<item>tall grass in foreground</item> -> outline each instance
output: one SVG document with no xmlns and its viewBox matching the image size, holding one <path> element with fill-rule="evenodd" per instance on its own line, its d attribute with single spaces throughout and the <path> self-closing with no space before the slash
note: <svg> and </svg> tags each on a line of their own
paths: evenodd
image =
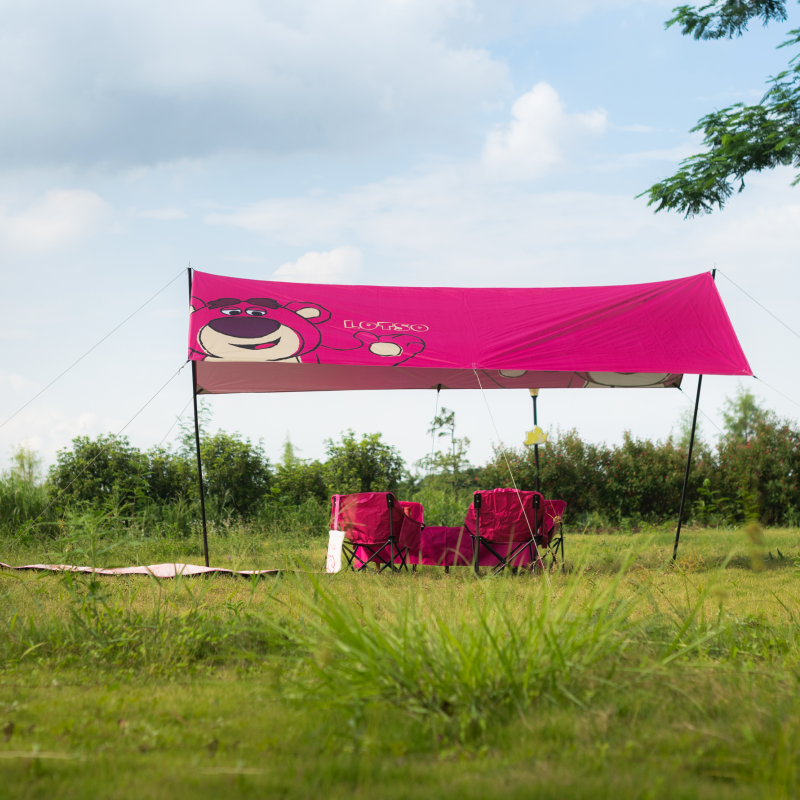
<svg viewBox="0 0 800 800">
<path fill-rule="evenodd" d="M 574 575 L 554 587 L 542 580 L 525 590 L 515 578 L 481 584 L 467 583 L 451 591 L 447 604 L 432 606 L 429 596 L 412 588 L 397 598 L 384 588 L 377 604 L 344 601 L 334 588 L 308 576 L 314 592 L 298 590 L 297 597 L 304 614 L 304 625 L 292 628 L 286 637 L 310 656 L 287 682 L 288 695 L 302 701 L 329 706 L 356 706 L 383 701 L 435 722 L 456 722 L 462 739 L 475 726 L 483 728 L 489 715 L 526 711 L 537 701 L 585 705 L 595 694 L 650 679 L 676 658 L 685 659 L 719 637 L 720 627 L 706 623 L 701 612 L 707 595 L 699 594 L 694 605 L 680 613 L 664 614 L 647 606 L 653 600 L 646 585 L 625 593 L 620 591 L 629 563 L 609 581 L 587 589 L 584 575 Z"/>
<path fill-rule="evenodd" d="M 264 606 L 273 596 L 263 592 L 260 602 L 251 606 L 258 578 L 251 580 L 249 598 L 218 602 L 207 596 L 215 587 L 214 582 L 179 579 L 167 584 L 154 579 L 113 581 L 67 573 L 57 577 L 47 575 L 23 576 L 3 574 L 9 580 L 0 599 L 0 664 L 4 670 L 33 666 L 92 670 L 123 669 L 139 676 L 158 675 L 177 678 L 204 668 L 252 658 L 264 658 L 284 645 L 265 623 Z M 42 590 L 46 588 L 55 590 L 48 596 Z"/>
<path fill-rule="evenodd" d="M 621 570 L 607 577 L 591 577 L 581 572 L 552 576 L 552 583 L 528 575 L 476 582 L 465 572 L 455 575 L 386 576 L 345 574 L 320 578 L 302 572 L 264 580 L 178 579 L 170 583 L 138 578 L 113 580 L 74 576 L 0 574 L 0 670 L 65 668 L 79 671 L 87 680 L 110 671 L 135 681 L 155 674 L 169 679 L 225 667 L 268 672 L 278 678 L 283 696 L 303 705 L 362 711 L 368 705 L 389 704 L 462 741 L 480 733 L 491 720 L 525 714 L 538 703 L 592 708 L 610 693 L 633 691 L 657 692 L 700 668 L 765 663 L 778 655 L 784 668 L 799 663 L 800 623 L 792 610 L 777 631 L 765 619 L 741 619 L 723 612 L 722 574 L 705 573 L 702 590 L 669 566 L 636 583 L 629 568 L 635 554 L 631 554 Z M 666 580 L 673 584 L 670 598 L 660 597 L 658 587 Z M 787 612 L 798 604 L 792 597 L 779 598 Z"/>
</svg>

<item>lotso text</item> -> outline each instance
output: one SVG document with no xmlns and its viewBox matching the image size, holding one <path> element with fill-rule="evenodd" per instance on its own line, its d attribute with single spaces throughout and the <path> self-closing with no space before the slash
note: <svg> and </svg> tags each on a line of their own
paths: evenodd
<svg viewBox="0 0 800 800">
<path fill-rule="evenodd" d="M 342 352 L 354 352 L 356 363 L 392 365 L 401 365 L 425 349 L 425 341 L 413 334 L 378 334 L 367 331 L 355 333 L 326 328 L 325 323 L 331 319 L 331 313 L 320 305 L 309 302 L 289 302 L 282 305 L 272 298 L 257 298 L 243 299 L 228 297 L 206 301 L 192 296 L 192 317 L 198 325 L 197 346 L 191 346 L 191 354 L 201 355 L 205 359 L 216 359 L 236 361 L 276 361 L 312 363 L 340 363 Z"/>
</svg>

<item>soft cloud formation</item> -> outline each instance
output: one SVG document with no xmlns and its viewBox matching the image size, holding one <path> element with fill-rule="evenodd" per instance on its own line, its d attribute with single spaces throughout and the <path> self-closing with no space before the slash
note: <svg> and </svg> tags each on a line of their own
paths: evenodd
<svg viewBox="0 0 800 800">
<path fill-rule="evenodd" d="M 445 167 L 364 185 L 337 194 L 274 198 L 224 214 L 208 215 L 206 222 L 251 232 L 276 244 L 323 249 L 345 239 L 369 255 L 370 272 L 362 280 L 371 283 L 434 285 L 559 285 L 621 283 L 670 278 L 705 271 L 716 264 L 746 271 L 769 255 L 770 263 L 762 269 L 779 270 L 792 263 L 800 243 L 800 209 L 785 170 L 750 181 L 751 196 L 734 199 L 724 213 L 687 222 L 678 215 L 653 214 L 644 201 L 622 193 L 578 191 L 534 192 L 524 183 L 489 181 L 479 169 Z"/>
<path fill-rule="evenodd" d="M 9 211 L 7 207 L 0 207 L 0 243 L 11 249 L 26 252 L 43 252 L 74 244 L 94 232 L 110 217 L 111 207 L 97 194 L 82 190 L 64 190 L 56 189 L 47 192 L 25 210 L 15 213 Z"/>
<path fill-rule="evenodd" d="M 515 179 L 529 179 L 539 177 L 564 159 L 564 150 L 586 135 L 601 135 L 607 128 L 607 112 L 602 109 L 579 113 L 567 113 L 556 90 L 547 83 L 539 82 L 528 92 L 517 99 L 512 108 L 512 120 L 506 124 L 488 134 L 483 153 L 483 161 L 490 170 L 503 177 Z"/>
<path fill-rule="evenodd" d="M 459 134 L 482 102 L 492 100 L 509 85 L 507 66 L 479 46 L 448 39 L 448 28 L 455 21 L 475 14 L 472 0 L 233 0 L 213 2 L 142 0 L 75 0 L 67 4 L 54 0 L 9 0 L 3 4 L 3 46 L 0 50 L 0 165 L 101 163 L 129 167 L 237 151 L 279 154 L 293 152 L 362 151 L 389 138 L 425 140 L 440 133 Z"/>
<path fill-rule="evenodd" d="M 0 370 L 0 386 L 4 386 L 6 390 L 9 388 L 14 392 L 20 392 L 27 391 L 32 393 L 38 387 L 37 383 L 23 376 Z"/>
<path fill-rule="evenodd" d="M 619 257 L 619 250 L 635 242 L 646 242 L 647 249 L 662 249 L 659 260 L 668 261 L 665 246 L 682 221 L 678 218 L 656 218 L 643 204 L 625 196 L 572 191 L 533 193 L 516 183 L 489 184 L 476 172 L 443 169 L 409 177 L 396 177 L 331 196 L 288 197 L 261 202 L 231 213 L 211 215 L 206 221 L 260 234 L 270 241 L 297 247 L 324 247 L 346 238 L 374 255 L 369 262 L 382 265 L 380 280 L 390 283 L 447 283 L 473 285 L 525 285 L 533 269 L 540 284 L 557 285 L 564 279 L 560 271 L 538 269 L 555 263 L 571 269 L 571 283 L 581 271 L 588 282 L 604 282 L 598 266 Z M 403 264 L 402 274 L 391 274 L 396 265 Z M 592 260 L 584 258 L 588 249 L 593 252 Z M 639 270 L 638 261 L 630 266 L 633 272 Z M 376 282 L 375 274 L 368 275 L 369 282 Z"/>
<path fill-rule="evenodd" d="M 522 262 L 529 266 L 552 256 L 553 249 L 576 246 L 578 228 L 581 242 L 628 240 L 656 224 L 643 203 L 632 204 L 631 198 L 572 191 L 530 193 L 517 180 L 535 178 L 560 163 L 570 163 L 561 146 L 571 143 L 577 152 L 581 136 L 602 134 L 608 122 L 605 110 L 567 114 L 556 90 L 541 82 L 514 103 L 509 122 L 487 136 L 480 161 L 435 167 L 353 188 L 336 195 L 316 191 L 302 197 L 282 197 L 251 204 L 234 211 L 208 214 L 204 221 L 262 234 L 272 242 L 301 247 L 324 245 L 347 239 L 440 268 L 456 260 L 463 280 L 472 268 L 479 272 L 504 259 L 503 276 L 492 272 L 492 281 L 513 283 L 517 278 L 512 265 Z M 313 273 L 325 276 L 328 270 L 317 268 L 317 260 L 340 252 L 309 254 L 308 280 Z M 278 274 L 297 275 L 303 258 L 295 265 L 283 265 Z"/>
<path fill-rule="evenodd" d="M 25 410 L 7 424 L 0 432 L 0 469 L 4 468 L 8 462 L 8 454 L 20 443 L 25 442 L 43 456 L 46 464 L 54 462 L 57 450 L 69 447 L 73 438 L 82 435 L 94 436 L 101 432 L 106 432 L 119 422 L 92 412 L 82 412 L 66 413 L 61 409 L 48 404 L 37 404 L 36 409 L 32 406 Z"/>
<path fill-rule="evenodd" d="M 346 246 L 337 248 L 327 252 L 309 252 L 302 256 L 295 262 L 288 262 L 280 266 L 272 276 L 273 280 L 319 283 L 332 283 L 342 281 L 351 282 L 360 273 L 362 264 L 362 252 L 352 247 Z"/>
<path fill-rule="evenodd" d="M 503 250 L 512 224 L 517 220 L 525 234 L 513 232 L 513 239 L 534 234 L 546 241 L 576 238 L 573 225 L 556 222 L 548 211 L 595 201 L 588 192 L 560 192 L 536 195 L 510 185 L 516 181 L 534 178 L 561 162 L 568 163 L 561 145 L 578 144 L 582 135 L 603 133 L 607 124 L 607 113 L 601 110 L 572 114 L 565 112 L 557 92 L 546 83 L 540 83 L 513 104 L 510 122 L 487 135 L 481 161 L 436 167 L 351 189 L 335 196 L 316 191 L 302 198 L 283 197 L 252 204 L 233 211 L 207 214 L 204 221 L 213 225 L 225 225 L 263 234 L 275 242 L 297 246 L 326 245 L 354 236 L 364 243 L 406 251 L 432 251 L 439 247 L 458 250 L 463 242 L 473 242 L 480 231 L 494 230 L 503 238 L 493 241 L 491 251 Z M 584 221 L 584 231 L 596 230 L 605 238 L 613 228 L 597 216 Z M 477 251 L 467 246 L 467 259 L 473 260 Z M 543 227 L 537 220 L 549 219 Z"/>
</svg>

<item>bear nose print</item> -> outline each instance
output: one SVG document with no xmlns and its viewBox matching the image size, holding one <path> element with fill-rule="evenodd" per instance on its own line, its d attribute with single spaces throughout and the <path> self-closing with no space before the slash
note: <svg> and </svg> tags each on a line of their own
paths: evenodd
<svg viewBox="0 0 800 800">
<path fill-rule="evenodd" d="M 281 323 L 275 320 L 264 317 L 260 318 L 245 316 L 228 316 L 214 319 L 209 322 L 209 326 L 213 330 L 226 336 L 238 338 L 260 338 L 272 334 L 280 327 Z"/>
</svg>

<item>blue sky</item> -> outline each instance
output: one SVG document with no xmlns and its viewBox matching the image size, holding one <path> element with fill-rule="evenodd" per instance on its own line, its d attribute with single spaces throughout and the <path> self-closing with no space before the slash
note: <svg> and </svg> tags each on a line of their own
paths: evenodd
<svg viewBox="0 0 800 800">
<path fill-rule="evenodd" d="M 774 48 L 800 16 L 793 5 L 788 25 L 754 29 L 733 42 L 699 43 L 663 28 L 674 0 L 563 0 L 560 4 L 506 0 L 323 0 L 199 2 L 4 0 L 0 57 L 0 259 L 5 310 L 0 326 L 6 353 L 0 368 L 0 418 L 8 416 L 185 267 L 251 278 L 409 285 L 574 285 L 645 282 L 698 273 L 717 266 L 791 324 L 800 285 L 796 263 L 800 233 L 800 197 L 787 170 L 752 177 L 724 212 L 688 222 L 675 215 L 654 215 L 637 195 L 696 150 L 698 140 L 687 132 L 703 114 L 733 102 L 758 100 L 766 77 L 784 67 L 789 53 Z M 184 275 L 0 431 L 0 454 L 26 439 L 49 460 L 75 436 L 119 430 L 180 366 L 186 355 L 187 302 Z M 274 459 L 288 432 L 305 457 L 322 457 L 324 440 L 346 429 L 383 432 L 411 463 L 425 454 L 435 398 L 432 392 L 213 397 L 214 425 L 262 440 Z M 688 403 L 676 391 L 543 392 L 540 417 L 548 429 L 576 427 L 591 440 L 618 441 L 624 429 L 646 436 L 666 437 Z M 789 367 L 800 352 L 800 342 L 720 277 L 719 288 L 755 373 L 791 398 L 800 399 L 800 381 Z M 191 395 L 186 369 L 125 430 L 135 444 L 145 447 L 161 441 Z M 486 459 L 497 436 L 478 392 L 452 392 L 440 401 L 456 411 L 460 433 L 470 436 L 473 461 Z M 496 392 L 487 398 L 504 442 L 517 445 L 531 424 L 528 393 Z M 723 398 L 737 389 L 733 379 L 711 378 L 704 384 L 703 408 L 718 425 Z M 797 406 L 752 381 L 754 389 L 781 414 L 796 416 Z"/>
</svg>

